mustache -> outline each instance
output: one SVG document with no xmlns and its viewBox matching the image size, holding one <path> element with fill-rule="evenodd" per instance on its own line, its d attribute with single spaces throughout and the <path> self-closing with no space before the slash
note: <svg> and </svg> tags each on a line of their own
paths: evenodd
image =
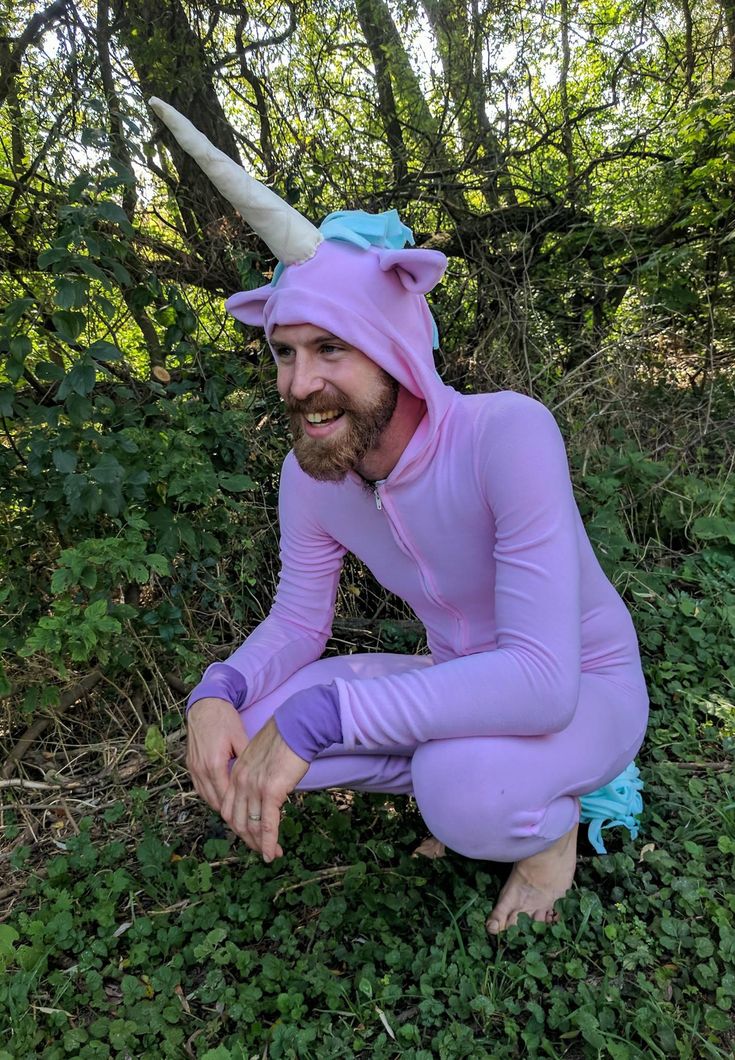
<svg viewBox="0 0 735 1060">
<path fill-rule="evenodd" d="M 283 399 L 289 413 L 302 414 L 324 412 L 336 409 L 344 411 L 354 411 L 354 403 L 344 395 L 337 393 L 333 395 L 327 395 L 319 393 L 304 399 L 297 399 L 288 394 Z"/>
</svg>

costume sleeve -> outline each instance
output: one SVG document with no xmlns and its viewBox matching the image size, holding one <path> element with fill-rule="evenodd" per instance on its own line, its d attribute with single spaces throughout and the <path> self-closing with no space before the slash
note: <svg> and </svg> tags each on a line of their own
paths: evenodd
<svg viewBox="0 0 735 1060">
<path fill-rule="evenodd" d="M 275 711 L 273 717 L 280 734 L 291 750 L 308 762 L 312 762 L 319 752 L 335 743 L 341 742 L 342 736 L 338 695 L 333 684 L 312 686 L 298 691 L 285 700 Z"/>
<path fill-rule="evenodd" d="M 308 480 L 299 468 L 291 452 L 282 467 L 279 497 L 280 547 L 281 567 L 277 592 L 268 616 L 226 661 L 226 666 L 240 673 L 246 693 L 237 706 L 245 706 L 260 699 L 305 665 L 320 658 L 330 634 L 338 582 L 345 549 L 320 527 L 308 491 Z"/>
<path fill-rule="evenodd" d="M 495 599 L 496 649 L 450 660 L 403 674 L 350 682 L 337 678 L 344 745 L 374 748 L 455 737 L 493 735 L 541 735 L 561 730 L 571 722 L 579 693 L 581 628 L 578 541 L 578 519 L 563 441 L 551 412 L 537 402 L 517 395 L 479 429 L 476 462 L 479 485 L 495 519 L 496 541 L 488 561 L 496 564 Z"/>
</svg>

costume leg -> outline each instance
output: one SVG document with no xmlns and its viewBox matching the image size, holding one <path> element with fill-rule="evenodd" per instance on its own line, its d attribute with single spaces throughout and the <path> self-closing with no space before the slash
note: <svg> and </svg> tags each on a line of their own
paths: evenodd
<svg viewBox="0 0 735 1060">
<path fill-rule="evenodd" d="M 545 849 L 571 829 L 580 816 L 577 796 L 593 791 L 612 780 L 631 762 L 642 743 L 647 716 L 646 694 L 595 674 L 582 674 L 578 706 L 573 721 L 563 732 L 537 737 L 481 737 L 431 741 L 418 747 L 412 758 L 413 787 L 418 806 L 432 834 L 454 850 L 468 857 L 515 863 Z"/>
<path fill-rule="evenodd" d="M 365 791 L 407 794 L 412 793 L 411 772 L 411 757 L 415 747 L 392 747 L 389 751 L 345 750 L 342 745 L 336 744 L 315 758 L 297 790 L 319 790 L 336 787 Z M 365 653 L 321 659 L 302 668 L 276 689 L 255 703 L 240 711 L 244 728 L 250 739 L 268 721 L 281 702 L 300 689 L 332 681 L 336 677 L 351 680 L 400 673 L 432 663 L 427 657 L 379 653 Z"/>
</svg>

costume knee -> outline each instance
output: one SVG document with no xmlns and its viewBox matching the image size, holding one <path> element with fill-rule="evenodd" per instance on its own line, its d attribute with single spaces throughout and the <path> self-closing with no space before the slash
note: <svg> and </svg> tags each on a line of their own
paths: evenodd
<svg viewBox="0 0 735 1060">
<path fill-rule="evenodd" d="M 506 738 L 479 737 L 432 741 L 418 747 L 412 758 L 412 778 L 414 793 L 421 813 L 430 831 L 451 849 L 467 857 L 504 862 L 514 862 L 538 853 L 568 831 L 578 820 L 578 804 L 576 798 L 564 795 L 544 799 L 530 774 L 518 761 L 507 761 Z"/>
</svg>

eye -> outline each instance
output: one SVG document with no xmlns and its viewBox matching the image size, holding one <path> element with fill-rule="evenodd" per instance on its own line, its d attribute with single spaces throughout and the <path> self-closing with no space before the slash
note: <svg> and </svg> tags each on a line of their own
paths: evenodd
<svg viewBox="0 0 735 1060">
<path fill-rule="evenodd" d="M 273 347 L 272 350 L 274 356 L 278 363 L 286 362 L 293 358 L 294 352 L 292 348 L 282 346 L 284 347 Z"/>
<path fill-rule="evenodd" d="M 323 354 L 331 355 L 343 352 L 344 347 L 330 343 L 324 343 L 320 348 L 320 352 L 325 353 Z"/>
</svg>

